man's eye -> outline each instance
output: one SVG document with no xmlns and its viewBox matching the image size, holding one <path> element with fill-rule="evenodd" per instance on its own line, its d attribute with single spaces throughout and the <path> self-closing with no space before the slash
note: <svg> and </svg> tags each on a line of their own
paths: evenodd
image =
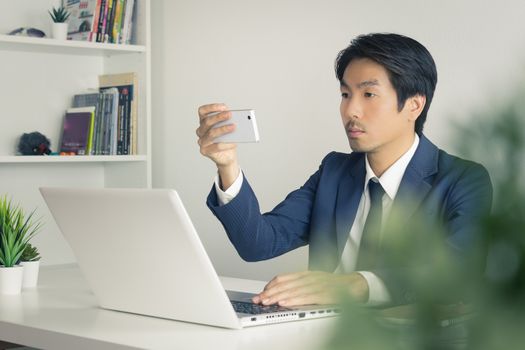
<svg viewBox="0 0 525 350">
<path fill-rule="evenodd" d="M 365 91 L 364 96 L 368 98 L 376 96 L 376 94 L 370 92 L 366 92 Z"/>
<path fill-rule="evenodd" d="M 342 98 L 346 98 L 344 99 L 348 98 L 349 94 L 345 92 L 341 93 Z"/>
</svg>

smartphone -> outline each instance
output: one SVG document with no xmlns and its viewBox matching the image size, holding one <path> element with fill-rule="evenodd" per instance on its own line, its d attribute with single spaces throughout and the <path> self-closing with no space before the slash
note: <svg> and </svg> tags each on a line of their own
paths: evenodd
<svg viewBox="0 0 525 350">
<path fill-rule="evenodd" d="M 247 109 L 243 110 L 231 110 L 231 118 L 225 121 L 219 122 L 212 127 L 215 128 L 231 124 L 236 124 L 236 128 L 233 132 L 218 137 L 214 139 L 214 143 L 224 142 L 225 143 L 238 143 L 259 142 L 259 135 L 255 115 L 255 111 L 252 109 Z"/>
</svg>

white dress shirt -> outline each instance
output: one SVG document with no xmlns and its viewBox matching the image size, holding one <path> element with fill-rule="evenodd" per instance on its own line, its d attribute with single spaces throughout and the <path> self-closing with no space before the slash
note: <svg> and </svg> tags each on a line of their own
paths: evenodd
<svg viewBox="0 0 525 350">
<path fill-rule="evenodd" d="M 222 206 L 229 203 L 240 191 L 242 186 L 243 178 L 243 174 L 241 170 L 239 170 L 239 174 L 234 182 L 229 188 L 224 191 L 222 190 L 219 182 L 220 180 L 218 175 L 216 175 L 215 180 L 215 187 L 218 199 L 219 205 Z"/>
<path fill-rule="evenodd" d="M 355 218 L 350 231 L 349 236 L 344 248 L 339 265 L 334 272 L 337 273 L 349 273 L 355 270 L 356 262 L 363 229 L 370 207 L 370 198 L 367 186 L 369 180 L 375 181 L 380 183 L 385 191 L 382 201 L 383 209 L 383 215 L 382 224 L 386 221 L 406 169 L 416 150 L 419 143 L 419 136 L 415 134 L 414 142 L 407 152 L 406 152 L 393 164 L 386 170 L 380 178 L 376 176 L 371 168 L 367 157 L 365 157 L 366 168 L 365 187 L 359 203 Z M 390 296 L 386 287 L 381 279 L 376 275 L 369 271 L 357 271 L 366 279 L 369 289 L 369 295 L 368 304 L 374 305 L 378 305 L 386 303 L 390 301 Z M 241 170 L 236 180 L 227 190 L 223 191 L 220 187 L 218 174 L 215 179 L 215 189 L 217 194 L 219 205 L 224 205 L 230 202 L 240 191 L 243 180 L 243 175 Z"/>
<path fill-rule="evenodd" d="M 406 169 L 416 150 L 419 143 L 419 138 L 416 133 L 412 146 L 394 163 L 384 172 L 380 178 L 376 176 L 371 168 L 367 157 L 365 157 L 366 170 L 366 174 L 363 193 L 361 197 L 353 224 L 351 228 L 349 236 L 344 248 L 339 265 L 334 273 L 347 273 L 355 271 L 359 247 L 365 222 L 370 208 L 370 197 L 367 186 L 369 180 L 379 182 L 385 191 L 382 201 L 383 209 L 382 225 L 384 224 L 390 212 L 395 197 Z M 386 287 L 381 279 L 373 273 L 368 271 L 358 271 L 366 280 L 369 287 L 369 298 L 368 303 L 374 305 L 378 305 L 390 302 L 390 296 Z"/>
</svg>

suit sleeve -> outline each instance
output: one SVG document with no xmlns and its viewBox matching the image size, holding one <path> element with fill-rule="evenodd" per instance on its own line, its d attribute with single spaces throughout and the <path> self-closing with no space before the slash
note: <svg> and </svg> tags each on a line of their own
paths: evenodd
<svg viewBox="0 0 525 350">
<path fill-rule="evenodd" d="M 492 203 L 492 186 L 488 172 L 484 167 L 478 164 L 473 163 L 470 167 L 465 170 L 464 174 L 451 190 L 446 211 L 445 226 L 450 234 L 447 239 L 447 243 L 457 252 L 461 254 L 466 253 L 480 241 L 478 226 L 483 218 L 490 214 Z"/>
<path fill-rule="evenodd" d="M 308 244 L 309 239 L 310 219 L 321 172 L 323 167 L 324 160 L 318 171 L 312 175 L 302 187 L 292 192 L 278 205 L 270 212 L 261 214 L 259 204 L 255 194 L 245 177 L 238 195 L 226 205 L 220 206 L 214 188 L 210 193 L 207 199 L 207 205 L 213 213 L 221 222 L 230 240 L 241 257 L 246 261 L 257 261 L 269 259 L 283 254 L 298 247 Z"/>
</svg>

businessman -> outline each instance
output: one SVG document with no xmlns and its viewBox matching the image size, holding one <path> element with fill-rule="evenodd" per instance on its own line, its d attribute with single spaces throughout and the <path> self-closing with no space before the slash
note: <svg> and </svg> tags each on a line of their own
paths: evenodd
<svg viewBox="0 0 525 350">
<path fill-rule="evenodd" d="M 309 271 L 276 276 L 252 301 L 266 305 L 277 304 L 284 306 L 334 303 L 337 289 L 344 288 L 355 300 L 374 305 L 411 303 L 415 296 L 402 281 L 402 275 L 414 272 L 409 263 L 394 267 L 385 258 L 384 238 L 390 234 L 388 220 L 391 210 L 402 202 L 410 203 L 403 214 L 408 227 L 416 214 L 431 226 L 438 222 L 444 225 L 447 234 L 439 238 L 456 254 L 466 254 L 476 239 L 474 224 L 479 217 L 489 212 L 492 200 L 492 188 L 488 173 L 481 165 L 450 155 L 439 149 L 424 136 L 423 129 L 437 81 L 437 71 L 432 57 L 425 47 L 413 39 L 398 34 L 369 34 L 357 37 L 337 56 L 335 68 L 341 94 L 340 115 L 352 152 L 348 154 L 332 152 L 323 159 L 318 170 L 298 189 L 292 192 L 270 212 L 261 215 L 256 196 L 239 167 L 235 144 L 214 143 L 214 138 L 235 130 L 234 124 L 212 129 L 213 125 L 231 117 L 225 104 L 210 104 L 199 107 L 200 124 L 196 132 L 201 154 L 211 159 L 218 167 L 218 175 L 207 200 L 208 206 L 223 225 L 231 242 L 245 261 L 257 261 L 275 257 L 301 246 L 309 244 Z M 425 232 L 421 232 L 414 249 L 433 249 L 425 241 Z"/>
</svg>

